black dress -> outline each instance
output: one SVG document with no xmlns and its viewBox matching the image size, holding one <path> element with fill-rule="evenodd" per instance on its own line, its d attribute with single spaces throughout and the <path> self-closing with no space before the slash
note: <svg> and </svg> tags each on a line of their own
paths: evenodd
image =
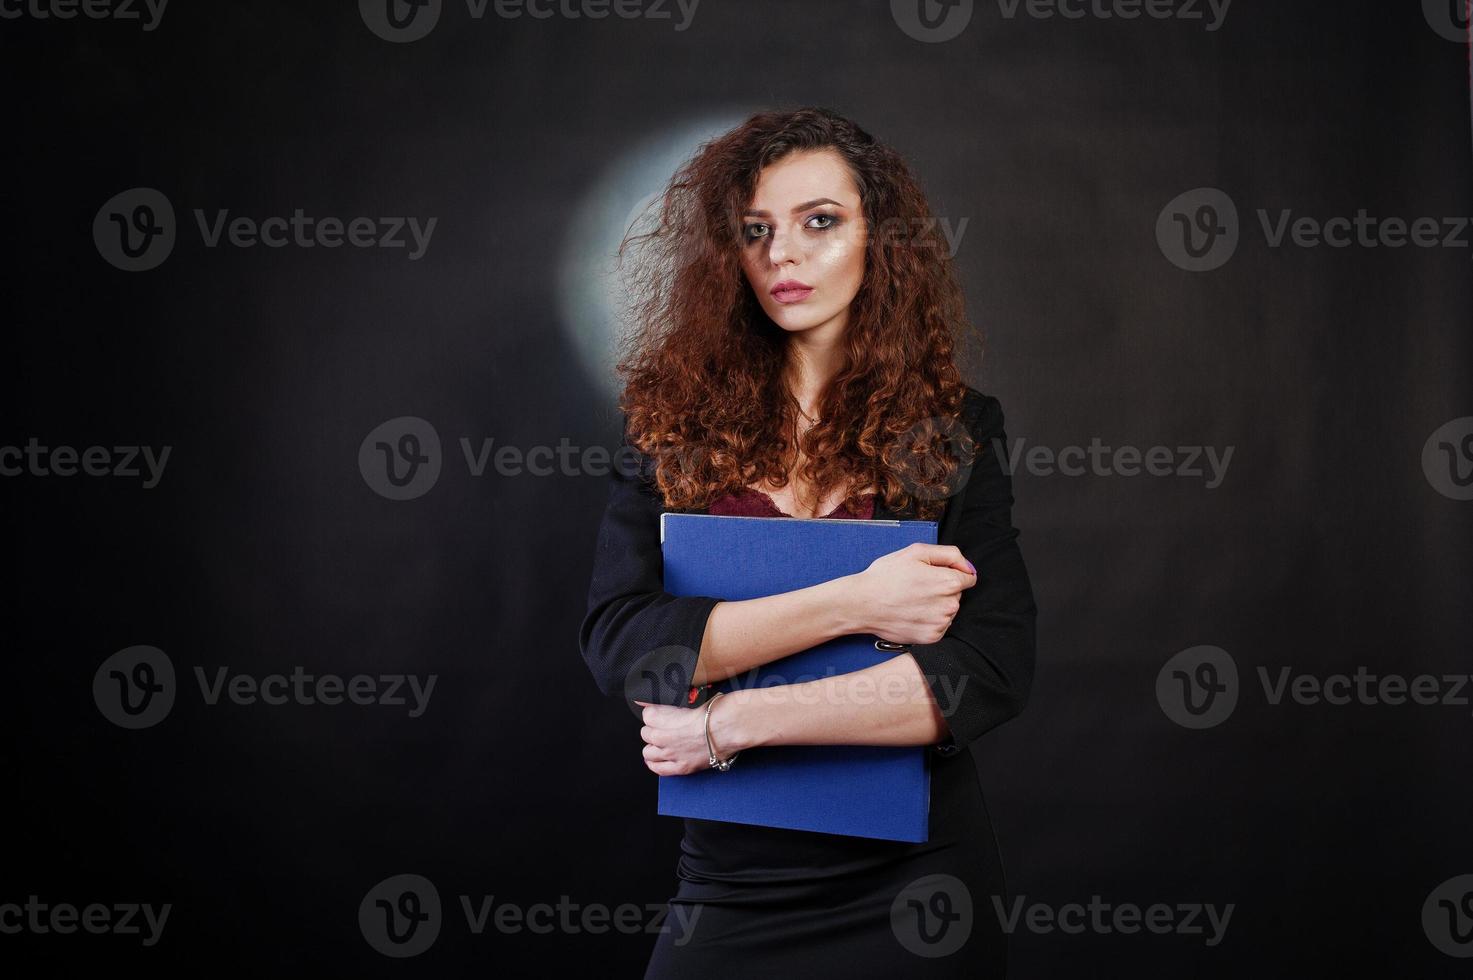
<svg viewBox="0 0 1473 980">
<path fill-rule="evenodd" d="M 978 570 L 978 584 L 966 591 L 946 637 L 910 648 L 947 719 L 950 734 L 932 753 L 929 841 L 915 844 L 686 818 L 670 913 L 650 959 L 646 978 L 786 978 L 999 977 L 1004 973 L 1006 948 L 997 910 L 1009 906 L 998 852 L 969 743 L 1019 712 L 1026 700 L 1033 672 L 1036 607 L 1011 518 L 1011 481 L 998 456 L 1004 446 L 1003 416 L 997 400 L 969 388 L 963 418 L 980 452 L 963 487 L 949 500 L 938 527 L 938 543 L 956 545 Z M 689 684 L 708 614 L 719 598 L 672 596 L 662 590 L 658 514 L 666 509 L 643 470 L 638 474 L 616 472 L 599 536 L 588 609 L 579 634 L 583 655 L 604 693 L 667 704 L 695 704 Z M 874 519 L 913 518 L 876 504 Z M 634 696 L 631 679 L 642 679 Z"/>
</svg>

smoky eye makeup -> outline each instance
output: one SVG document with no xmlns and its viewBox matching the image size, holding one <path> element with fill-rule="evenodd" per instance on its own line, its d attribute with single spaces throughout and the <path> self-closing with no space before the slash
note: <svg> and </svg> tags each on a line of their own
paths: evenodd
<svg viewBox="0 0 1473 980">
<path fill-rule="evenodd" d="M 743 225 L 742 235 L 743 241 L 749 244 L 756 241 L 762 237 L 765 237 L 765 233 L 758 233 L 757 229 L 765 229 L 767 226 L 761 223 L 747 223 Z"/>
<path fill-rule="evenodd" d="M 842 224 L 844 219 L 838 215 L 830 212 L 820 211 L 805 217 L 803 227 L 809 230 L 820 231 L 830 230 Z M 766 223 L 758 222 L 749 222 L 744 225 L 743 230 L 744 241 L 751 242 L 765 236 L 765 231 L 768 227 Z M 817 218 L 822 223 L 814 223 Z M 759 229 L 765 230 L 759 233 Z"/>
</svg>

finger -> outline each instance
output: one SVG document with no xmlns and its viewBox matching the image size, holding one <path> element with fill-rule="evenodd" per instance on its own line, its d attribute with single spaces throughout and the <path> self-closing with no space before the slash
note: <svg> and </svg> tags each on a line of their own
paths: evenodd
<svg viewBox="0 0 1473 980">
<path fill-rule="evenodd" d="M 916 549 L 916 557 L 923 562 L 935 566 L 953 568 L 971 577 L 976 577 L 976 569 L 962 554 L 958 547 L 951 545 L 935 545 L 919 543 L 911 546 Z"/>
<path fill-rule="evenodd" d="M 642 751 L 643 758 L 649 761 L 668 761 L 667 755 L 661 747 L 653 744 L 647 744 Z"/>
<path fill-rule="evenodd" d="M 645 722 L 656 722 L 663 718 L 667 718 L 670 712 L 685 710 L 673 706 L 653 703 L 636 701 L 635 703 L 642 704 L 641 717 Z"/>
<path fill-rule="evenodd" d="M 978 576 L 963 569 L 952 567 L 931 566 L 921 574 L 931 577 L 938 595 L 956 596 L 977 584 L 979 580 Z"/>
</svg>

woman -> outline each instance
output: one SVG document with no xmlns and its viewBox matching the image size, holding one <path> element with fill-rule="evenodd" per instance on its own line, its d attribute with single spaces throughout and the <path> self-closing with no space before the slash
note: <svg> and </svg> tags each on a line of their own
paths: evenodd
<svg viewBox="0 0 1473 980">
<path fill-rule="evenodd" d="M 1006 952 L 996 909 L 1007 906 L 999 858 L 969 747 L 979 736 L 1020 712 L 1033 673 L 1035 603 L 1010 516 L 1011 483 L 996 454 L 1005 441 L 999 402 L 963 384 L 954 360 L 957 338 L 966 326 L 962 297 L 923 195 L 901 157 L 840 115 L 821 109 L 761 113 L 704 146 L 674 177 L 661 202 L 659 228 L 637 238 L 635 332 L 618 369 L 624 381 L 625 450 L 639 462 L 638 472 L 616 471 L 598 542 L 580 648 L 601 689 L 612 696 L 641 691 L 644 764 L 655 774 L 681 776 L 711 767 L 706 737 L 719 760 L 790 744 L 934 745 L 929 840 L 920 845 L 686 818 L 677 892 L 646 977 L 1001 976 Z M 785 594 L 741 601 L 663 592 L 657 517 L 662 510 L 775 517 L 939 520 L 938 545 L 915 545 L 879 558 L 861 573 Z M 848 676 L 718 695 L 706 711 L 712 684 L 840 635 L 867 632 L 908 647 L 886 662 Z"/>
</svg>

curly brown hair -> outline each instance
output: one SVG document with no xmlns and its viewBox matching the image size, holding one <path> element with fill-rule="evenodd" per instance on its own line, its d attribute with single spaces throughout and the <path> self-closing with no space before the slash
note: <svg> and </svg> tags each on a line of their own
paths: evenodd
<svg viewBox="0 0 1473 980">
<path fill-rule="evenodd" d="M 822 500 L 835 488 L 848 486 L 847 506 L 857 506 L 860 488 L 873 487 L 886 506 L 897 512 L 913 506 L 920 519 L 937 519 L 958 468 L 970 466 L 975 448 L 959 421 L 967 388 L 954 361 L 963 336 L 982 337 L 968 322 L 948 251 L 918 182 L 901 156 L 836 111 L 810 107 L 757 113 L 729 132 L 703 143 L 673 176 L 658 203 L 658 225 L 647 233 L 624 236 L 618 256 L 636 256 L 627 284 L 634 330 L 625 338 L 616 370 L 625 384 L 620 398 L 629 443 L 653 459 L 654 482 L 670 509 L 700 509 L 721 494 L 760 482 L 785 487 L 799 448 L 805 458 L 800 475 Z M 838 151 L 858 187 L 869 230 L 903 228 L 906 234 L 868 234 L 862 283 L 851 305 L 842 366 L 819 397 L 817 422 L 798 438 L 796 423 L 799 406 L 783 379 L 787 335 L 764 313 L 741 269 L 742 221 L 764 167 L 793 153 L 824 149 Z"/>
</svg>

